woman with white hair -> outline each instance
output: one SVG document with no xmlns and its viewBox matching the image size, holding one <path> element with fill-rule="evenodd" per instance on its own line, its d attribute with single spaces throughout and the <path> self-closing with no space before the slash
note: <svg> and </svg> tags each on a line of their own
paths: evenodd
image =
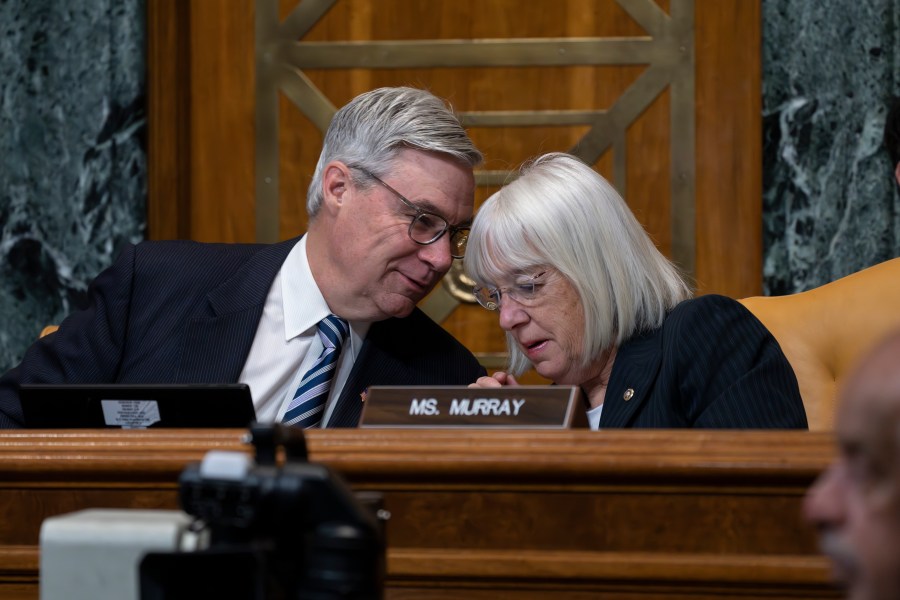
<svg viewBox="0 0 900 600">
<path fill-rule="evenodd" d="M 479 378 L 473 387 L 517 385 L 515 377 L 533 366 L 537 373 L 557 384 L 582 387 L 592 428 L 634 427 L 807 428 L 807 421 L 794 372 L 772 334 L 738 301 L 719 295 L 695 297 L 673 264 L 661 254 L 615 189 L 599 174 L 572 155 L 551 152 L 523 166 L 518 178 L 490 197 L 477 213 L 470 233 L 464 269 L 476 281 L 475 294 L 482 307 L 499 312 L 499 325 L 506 331 L 510 357 L 508 371 Z"/>
</svg>

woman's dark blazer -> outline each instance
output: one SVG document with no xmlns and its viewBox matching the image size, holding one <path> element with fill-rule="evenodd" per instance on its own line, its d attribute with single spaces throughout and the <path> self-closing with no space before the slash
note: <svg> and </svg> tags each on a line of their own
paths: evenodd
<svg viewBox="0 0 900 600">
<path fill-rule="evenodd" d="M 737 301 L 723 296 L 707 295 L 682 302 L 668 314 L 662 326 L 628 340 L 618 350 L 606 394 L 599 428 L 809 428 L 794 372 L 774 337 L 754 315 Z"/>
</svg>

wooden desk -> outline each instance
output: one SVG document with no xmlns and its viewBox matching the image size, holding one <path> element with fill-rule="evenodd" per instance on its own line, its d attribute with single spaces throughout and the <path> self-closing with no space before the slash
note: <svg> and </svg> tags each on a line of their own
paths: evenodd
<svg viewBox="0 0 900 600">
<path fill-rule="evenodd" d="M 834 455 L 830 435 L 804 432 L 648 431 L 557 431 L 553 432 L 332 430 L 308 433 L 311 461 L 324 462 L 342 473 L 357 490 L 381 490 L 392 519 L 388 522 L 388 598 L 564 598 L 579 599 L 816 598 L 841 597 L 828 583 L 828 564 L 817 552 L 814 532 L 800 519 L 800 504 L 807 487 Z M 10 432 L 0 433 L 0 598 L 38 598 L 38 529 L 46 517 L 90 507 L 177 508 L 177 479 L 186 463 L 199 460 L 209 449 L 246 449 L 239 430 L 94 431 Z"/>
</svg>

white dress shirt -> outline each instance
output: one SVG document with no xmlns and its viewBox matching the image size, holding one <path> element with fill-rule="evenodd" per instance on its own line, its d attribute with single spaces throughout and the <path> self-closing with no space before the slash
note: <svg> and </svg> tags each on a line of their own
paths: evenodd
<svg viewBox="0 0 900 600">
<path fill-rule="evenodd" d="M 239 379 L 250 386 L 258 421 L 263 424 L 281 420 L 303 376 L 315 363 L 324 347 L 317 333 L 317 324 L 331 312 L 311 273 L 306 250 L 306 238 L 305 234 L 292 249 L 275 278 L 269 291 L 253 343 Z M 366 322 L 350 322 L 350 336 L 343 346 L 323 416 L 322 427 L 327 424 L 361 347 L 370 323 Z"/>
</svg>

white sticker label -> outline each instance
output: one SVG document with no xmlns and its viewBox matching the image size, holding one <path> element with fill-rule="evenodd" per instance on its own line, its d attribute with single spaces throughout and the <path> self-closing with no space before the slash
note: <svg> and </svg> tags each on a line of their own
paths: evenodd
<svg viewBox="0 0 900 600">
<path fill-rule="evenodd" d="M 106 425 L 118 425 L 124 429 L 145 428 L 160 421 L 159 407 L 155 400 L 124 400 L 106 399 L 100 401 Z"/>
</svg>

